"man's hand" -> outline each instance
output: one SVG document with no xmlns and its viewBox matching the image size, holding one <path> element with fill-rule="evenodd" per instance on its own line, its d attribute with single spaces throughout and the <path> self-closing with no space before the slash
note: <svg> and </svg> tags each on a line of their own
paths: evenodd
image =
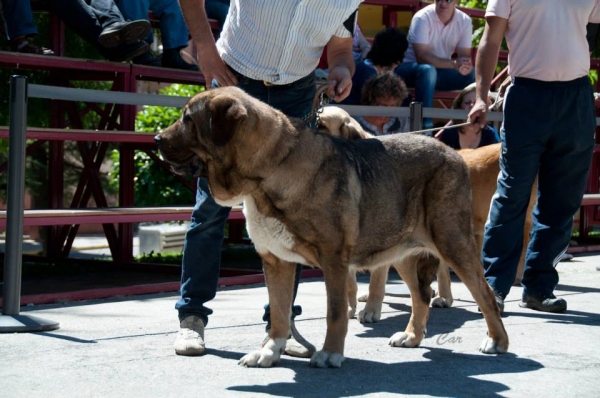
<svg viewBox="0 0 600 398">
<path fill-rule="evenodd" d="M 216 50 L 216 47 L 212 48 L 208 46 L 201 47 L 197 44 L 198 51 L 197 60 L 201 71 L 204 75 L 207 85 L 207 89 L 210 88 L 210 83 L 214 79 L 218 82 L 219 86 L 231 86 L 237 84 L 237 78 L 229 68 L 223 61 Z"/>
<path fill-rule="evenodd" d="M 477 99 L 473 107 L 469 113 L 467 121 L 473 123 L 477 123 L 482 129 L 485 127 L 486 123 L 488 108 L 487 103 L 481 100 L 482 99 Z"/>
<path fill-rule="evenodd" d="M 463 75 L 467 75 L 471 72 L 473 68 L 472 61 L 470 57 L 459 57 L 457 60 L 457 71 Z"/>
<path fill-rule="evenodd" d="M 351 71 L 347 68 L 339 66 L 330 70 L 328 75 L 327 82 L 328 87 L 327 94 L 330 98 L 333 98 L 337 102 L 344 100 L 350 93 L 352 85 L 352 78 Z"/>
</svg>

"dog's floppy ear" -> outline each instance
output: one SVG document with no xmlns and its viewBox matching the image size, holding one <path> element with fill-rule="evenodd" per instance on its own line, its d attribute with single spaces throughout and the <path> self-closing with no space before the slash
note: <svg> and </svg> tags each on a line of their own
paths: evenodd
<svg viewBox="0 0 600 398">
<path fill-rule="evenodd" d="M 210 126 L 211 130 L 210 132 L 212 140 L 217 146 L 223 146 L 229 142 L 240 124 L 246 120 L 248 116 L 247 110 L 241 101 L 230 95 L 221 95 L 215 97 L 210 101 L 209 106 L 211 117 Z"/>
<path fill-rule="evenodd" d="M 335 106 L 330 106 L 322 109 L 320 117 L 320 126 L 328 131 L 331 135 L 340 137 L 354 141 L 373 137 L 372 135 L 364 131 L 360 124 L 344 110 Z"/>
<path fill-rule="evenodd" d="M 366 132 L 355 119 L 349 118 L 348 120 L 344 120 L 340 128 L 342 132 L 342 136 L 352 141 L 357 140 L 365 139 L 374 137 L 370 133 Z"/>
</svg>

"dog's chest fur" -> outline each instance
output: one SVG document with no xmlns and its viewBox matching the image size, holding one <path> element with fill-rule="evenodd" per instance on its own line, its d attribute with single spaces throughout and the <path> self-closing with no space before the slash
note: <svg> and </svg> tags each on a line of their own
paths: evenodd
<svg viewBox="0 0 600 398">
<path fill-rule="evenodd" d="M 244 207 L 243 212 L 246 219 L 246 224 L 249 236 L 254 244 L 257 252 L 264 254 L 268 252 L 283 260 L 295 263 L 309 264 L 309 262 L 302 256 L 294 251 L 294 247 L 296 243 L 293 236 L 283 223 L 276 219 L 271 217 L 267 217 L 258 211 L 256 204 L 251 197 L 247 197 L 244 201 Z"/>
</svg>

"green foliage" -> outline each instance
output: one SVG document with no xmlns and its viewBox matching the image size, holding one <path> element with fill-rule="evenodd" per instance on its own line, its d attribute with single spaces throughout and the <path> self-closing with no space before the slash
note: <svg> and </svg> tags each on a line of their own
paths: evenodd
<svg viewBox="0 0 600 398">
<path fill-rule="evenodd" d="M 161 206 L 189 204 L 195 203 L 193 193 L 179 180 L 154 161 L 148 154 L 142 151 L 136 151 L 134 156 L 135 178 L 134 182 L 136 194 L 134 200 L 135 206 Z M 135 123 L 136 131 L 156 134 L 162 131 L 176 121 L 181 116 L 181 109 L 169 107 L 151 106 L 144 106 L 137 116 Z M 159 91 L 159 94 L 187 97 L 191 97 L 205 89 L 203 87 L 179 84 L 174 84 Z M 114 149 L 111 154 L 113 165 L 111 183 L 113 190 L 118 190 L 118 175 L 120 167 L 118 150 Z"/>
<path fill-rule="evenodd" d="M 136 115 L 135 125 L 136 131 L 158 133 L 162 131 L 176 121 L 181 115 L 181 109 L 172 107 L 150 106 L 144 106 L 142 110 Z M 204 87 L 180 84 L 174 84 L 160 90 L 158 94 L 165 95 L 187 97 L 191 97 L 204 90 Z"/>
<path fill-rule="evenodd" d="M 472 18 L 473 24 L 473 29 L 472 46 L 477 47 L 481 39 L 483 33 L 485 22 L 482 18 Z M 460 2 L 460 6 L 465 8 L 478 9 L 485 10 L 487 6 L 487 1 L 477 0 L 464 0 Z"/>
</svg>

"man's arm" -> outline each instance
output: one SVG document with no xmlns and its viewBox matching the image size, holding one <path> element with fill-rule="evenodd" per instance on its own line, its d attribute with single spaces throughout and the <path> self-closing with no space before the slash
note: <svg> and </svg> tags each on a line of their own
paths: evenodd
<svg viewBox="0 0 600 398">
<path fill-rule="evenodd" d="M 417 43 L 413 43 L 413 48 L 417 62 L 422 63 L 430 64 L 437 68 L 441 69 L 446 68 L 453 68 L 458 70 L 457 62 L 451 59 L 447 59 L 439 57 L 430 52 L 430 46 L 427 44 Z"/>
<path fill-rule="evenodd" d="M 488 95 L 493 77 L 497 64 L 500 47 L 508 24 L 508 20 L 500 17 L 487 17 L 483 35 L 479 44 L 476 62 L 476 102 L 469 114 L 468 120 L 473 122 L 477 121 L 482 128 L 485 126 L 486 122 L 488 107 Z"/>
<path fill-rule="evenodd" d="M 214 79 L 222 86 L 237 85 L 237 80 L 235 76 L 219 56 L 206 13 L 204 0 L 178 0 L 189 31 L 193 41 L 197 49 L 197 60 L 201 70 L 205 77 L 207 88 L 210 88 L 211 81 Z"/>
<path fill-rule="evenodd" d="M 352 85 L 352 77 L 354 73 L 355 67 L 354 59 L 352 53 L 352 37 L 346 38 L 341 38 L 333 35 L 327 45 L 327 54 L 329 74 L 328 75 L 328 83 L 329 88 L 327 93 L 330 98 L 334 98 L 337 103 L 346 98 L 350 93 Z"/>
</svg>

